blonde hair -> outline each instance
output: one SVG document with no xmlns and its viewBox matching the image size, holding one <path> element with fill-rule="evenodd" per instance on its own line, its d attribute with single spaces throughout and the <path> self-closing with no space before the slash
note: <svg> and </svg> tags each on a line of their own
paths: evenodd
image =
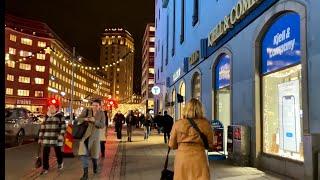
<svg viewBox="0 0 320 180">
<path fill-rule="evenodd" d="M 193 118 L 198 119 L 205 118 L 204 115 L 204 110 L 202 104 L 198 99 L 192 98 L 186 105 L 183 111 L 183 118 Z"/>
</svg>

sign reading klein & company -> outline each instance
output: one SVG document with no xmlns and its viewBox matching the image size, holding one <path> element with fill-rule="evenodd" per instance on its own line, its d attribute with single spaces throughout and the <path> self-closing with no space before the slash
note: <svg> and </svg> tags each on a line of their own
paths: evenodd
<svg viewBox="0 0 320 180">
<path fill-rule="evenodd" d="M 239 21 L 251 10 L 257 5 L 264 0 L 239 0 L 239 1 L 232 9 L 229 15 L 224 17 L 224 20 L 220 21 L 216 27 L 211 31 L 208 37 L 208 46 L 213 46 L 217 39 L 219 39 L 222 35 L 226 34 L 228 30 L 232 28 L 234 24 L 235 24 Z"/>
</svg>

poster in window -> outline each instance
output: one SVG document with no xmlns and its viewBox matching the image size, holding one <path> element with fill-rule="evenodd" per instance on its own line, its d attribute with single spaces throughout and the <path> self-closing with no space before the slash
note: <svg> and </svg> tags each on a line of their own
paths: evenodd
<svg viewBox="0 0 320 180">
<path fill-rule="evenodd" d="M 286 151 L 295 152 L 299 152 L 299 148 L 301 141 L 301 132 L 300 111 L 299 84 L 299 80 L 292 81 L 286 82 L 278 85 L 279 97 L 279 135 L 279 143 L 280 149 Z"/>
</svg>

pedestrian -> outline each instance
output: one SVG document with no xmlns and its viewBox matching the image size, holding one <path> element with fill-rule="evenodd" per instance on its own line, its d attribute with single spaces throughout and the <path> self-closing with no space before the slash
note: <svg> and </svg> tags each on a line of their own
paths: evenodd
<svg viewBox="0 0 320 180">
<path fill-rule="evenodd" d="M 77 120 L 78 120 L 78 124 L 84 123 L 88 123 L 88 127 L 83 137 L 80 141 L 79 144 L 79 148 L 78 155 L 80 155 L 80 158 L 82 162 L 83 170 L 84 172 L 82 177 L 81 180 L 87 180 L 88 178 L 88 173 L 89 161 L 91 158 L 93 165 L 93 170 L 94 174 L 97 174 L 99 170 L 98 164 L 98 160 L 100 153 L 100 129 L 104 128 L 105 126 L 105 122 L 106 118 L 104 113 L 101 109 L 101 101 L 99 100 L 94 100 L 91 104 L 91 108 L 84 109 L 79 116 Z"/>
<path fill-rule="evenodd" d="M 117 133 L 117 139 L 120 139 L 121 141 L 122 137 L 122 125 L 124 124 L 125 120 L 125 118 L 123 114 L 119 111 L 115 114 L 115 115 L 113 120 L 115 124 L 115 130 Z"/>
<path fill-rule="evenodd" d="M 49 169 L 49 160 L 50 150 L 52 146 L 55 150 L 55 154 L 57 159 L 58 168 L 59 170 L 63 169 L 63 158 L 61 148 L 63 146 L 64 140 L 64 135 L 66 131 L 66 125 L 64 117 L 61 113 L 60 110 L 60 104 L 58 100 L 56 99 L 50 99 L 48 105 L 48 111 L 44 121 L 41 125 L 39 134 L 39 138 L 38 143 L 42 145 L 43 147 L 43 169 L 41 173 L 42 174 L 47 174 Z"/>
<path fill-rule="evenodd" d="M 141 128 L 142 127 L 145 120 L 145 117 L 143 113 L 141 113 L 139 117 L 139 128 Z"/>
<path fill-rule="evenodd" d="M 171 137 L 169 141 L 169 147 L 173 149 L 178 149 L 175 155 L 174 166 L 174 180 L 196 179 L 199 180 L 210 180 L 210 175 L 207 156 L 204 149 L 211 149 L 213 145 L 213 132 L 208 120 L 204 116 L 204 112 L 203 107 L 200 101 L 194 98 L 192 98 L 186 105 L 183 114 L 183 118 L 177 121 L 173 126 L 171 133 Z"/>
<path fill-rule="evenodd" d="M 131 109 L 128 113 L 128 114 L 126 118 L 127 130 L 128 142 L 132 142 L 132 134 L 133 128 L 135 124 L 135 118 L 132 110 Z"/>
<path fill-rule="evenodd" d="M 147 140 L 148 140 L 150 134 L 150 130 L 152 121 L 152 117 L 149 112 L 147 112 L 146 117 L 144 119 L 144 124 L 143 122 L 144 128 L 144 139 Z"/>
<path fill-rule="evenodd" d="M 173 119 L 169 114 L 168 116 L 167 111 L 164 111 L 164 115 L 162 119 L 163 121 L 162 123 L 164 135 L 164 142 L 167 143 L 167 142 L 170 138 L 170 134 L 174 121 L 173 123 Z"/>
<path fill-rule="evenodd" d="M 101 129 L 100 130 L 100 141 L 101 157 L 104 158 L 105 156 L 105 147 L 107 136 L 108 120 L 108 113 L 105 109 L 105 111 L 103 111 L 105 115 L 105 127 Z"/>
<path fill-rule="evenodd" d="M 159 134 L 160 134 L 162 126 L 161 121 L 162 123 L 163 117 L 161 114 L 161 112 L 159 112 L 154 118 L 154 122 L 156 126 L 158 133 Z"/>
</svg>

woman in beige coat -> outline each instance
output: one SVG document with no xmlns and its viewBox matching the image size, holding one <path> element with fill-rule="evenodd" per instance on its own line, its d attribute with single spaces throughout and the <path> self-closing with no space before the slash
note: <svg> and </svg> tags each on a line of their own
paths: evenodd
<svg viewBox="0 0 320 180">
<path fill-rule="evenodd" d="M 83 137 L 80 141 L 79 144 L 78 155 L 79 155 L 82 162 L 84 173 L 81 179 L 81 180 L 85 180 L 88 179 L 88 173 L 89 159 L 91 158 L 93 165 L 93 170 L 95 174 L 98 173 L 98 163 L 97 163 L 100 153 L 100 129 L 104 128 L 105 126 L 105 115 L 103 111 L 101 109 L 101 101 L 99 100 L 94 100 L 92 103 L 92 108 L 88 109 L 86 109 L 81 113 L 77 119 L 79 124 L 84 123 L 85 121 L 89 123 L 89 125 Z"/>
<path fill-rule="evenodd" d="M 174 167 L 174 180 L 210 180 L 210 175 L 207 157 L 204 144 L 198 132 L 193 128 L 187 118 L 193 119 L 202 133 L 207 137 L 209 148 L 212 148 L 213 142 L 213 132 L 208 120 L 204 116 L 203 108 L 201 102 L 198 100 L 193 98 L 187 103 L 183 113 L 183 119 L 179 120 L 174 124 L 171 132 L 171 136 L 169 142 L 169 147 L 173 149 L 178 149 L 175 156 Z"/>
</svg>

